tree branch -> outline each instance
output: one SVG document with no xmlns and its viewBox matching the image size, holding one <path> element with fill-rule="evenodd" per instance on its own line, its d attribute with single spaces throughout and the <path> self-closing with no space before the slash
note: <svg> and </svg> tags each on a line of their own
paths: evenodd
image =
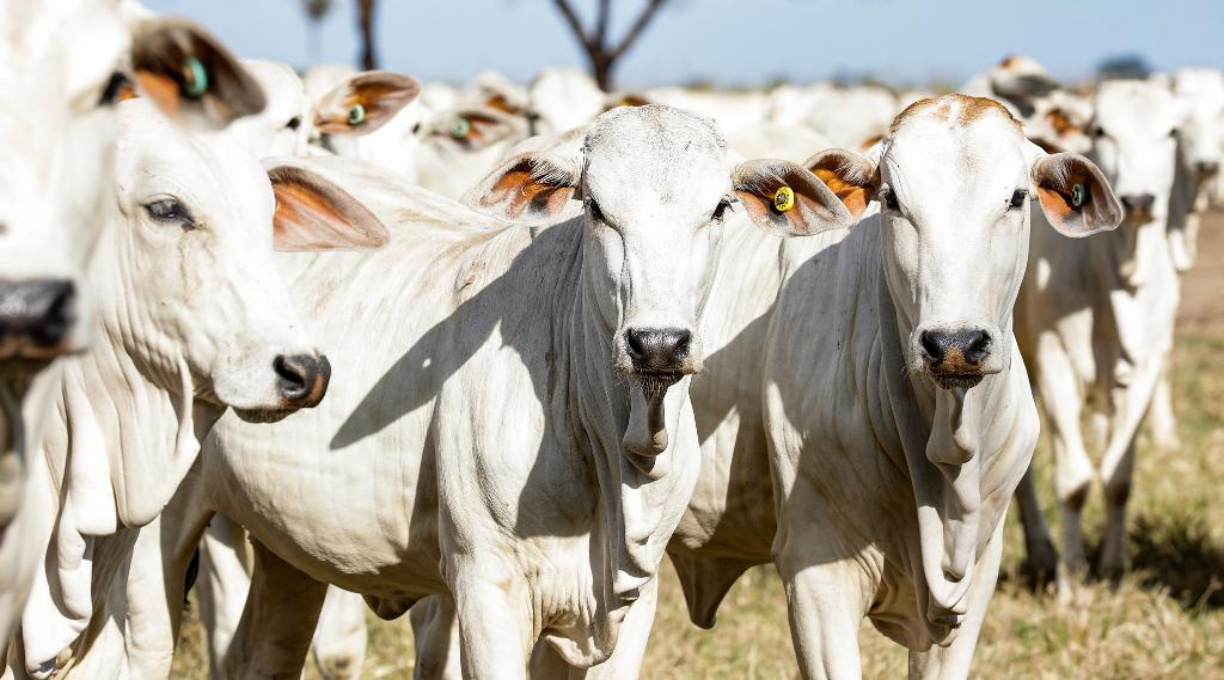
<svg viewBox="0 0 1224 680">
<path fill-rule="evenodd" d="M 620 58 L 633 44 L 641 35 L 648 24 L 660 8 L 665 4 L 666 0 L 650 0 L 648 6 L 644 9 L 616 49 L 608 55 L 610 60 L 614 62 Z"/>
<path fill-rule="evenodd" d="M 588 51 L 593 53 L 595 47 L 583 28 L 576 14 L 567 0 L 554 0 L 554 3 L 563 16 L 578 40 Z"/>
<path fill-rule="evenodd" d="M 597 27 L 594 36 L 594 41 L 602 51 L 607 44 L 607 33 L 610 20 L 610 14 L 611 0 L 600 0 L 598 10 Z"/>
</svg>

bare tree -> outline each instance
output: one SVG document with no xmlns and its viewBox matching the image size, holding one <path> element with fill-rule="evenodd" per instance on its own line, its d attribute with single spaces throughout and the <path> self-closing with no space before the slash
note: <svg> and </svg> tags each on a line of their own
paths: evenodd
<svg viewBox="0 0 1224 680">
<path fill-rule="evenodd" d="M 378 68 L 375 46 L 375 0 L 357 0 L 359 29 L 362 41 L 362 52 L 361 56 L 362 68 L 366 70 L 374 70 Z"/>
<path fill-rule="evenodd" d="M 599 0 L 595 24 L 592 31 L 585 30 L 569 0 L 553 0 L 556 6 L 586 54 L 591 72 L 601 88 L 608 92 L 612 83 L 612 73 L 618 62 L 633 46 L 640 37 L 649 23 L 669 0 L 649 0 L 621 40 L 614 43 L 609 35 L 609 28 L 612 0 Z"/>
</svg>

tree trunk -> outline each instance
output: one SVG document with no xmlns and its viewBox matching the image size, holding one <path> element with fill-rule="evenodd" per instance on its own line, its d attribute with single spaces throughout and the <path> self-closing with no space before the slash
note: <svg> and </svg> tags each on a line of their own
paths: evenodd
<svg viewBox="0 0 1224 680">
<path fill-rule="evenodd" d="M 363 70 L 374 70 L 378 68 L 378 62 L 375 47 L 375 0 L 358 0 L 358 14 L 359 26 L 362 42 L 361 62 Z"/>
</svg>

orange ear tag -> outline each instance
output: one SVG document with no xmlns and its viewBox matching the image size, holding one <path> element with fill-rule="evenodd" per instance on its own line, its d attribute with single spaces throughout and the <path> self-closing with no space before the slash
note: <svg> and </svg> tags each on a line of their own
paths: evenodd
<svg viewBox="0 0 1224 680">
<path fill-rule="evenodd" d="M 794 208 L 795 202 L 795 198 L 793 190 L 788 186 L 782 186 L 776 191 L 773 202 L 774 209 L 779 212 L 786 212 Z"/>
</svg>

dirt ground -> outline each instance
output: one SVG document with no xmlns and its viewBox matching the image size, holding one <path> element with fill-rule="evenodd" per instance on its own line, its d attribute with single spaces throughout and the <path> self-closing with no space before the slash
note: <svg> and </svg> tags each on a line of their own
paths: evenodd
<svg viewBox="0 0 1224 680">
<path fill-rule="evenodd" d="M 1224 344 L 1224 213 L 1215 213 L 1203 221 L 1198 267 L 1185 277 L 1173 381 L 1183 443 L 1181 451 L 1159 454 L 1141 438 L 1130 522 L 1132 570 L 1115 592 L 1100 582 L 1089 587 L 1084 602 L 1061 608 L 1049 592 L 1036 592 L 1018 575 L 1023 546 L 1014 511 L 1008 521 L 1004 573 L 975 656 L 973 678 L 1184 678 L 1196 680 L 1224 677 L 1224 509 L 1219 502 L 1224 483 L 1224 364 L 1220 359 Z M 742 579 L 721 607 L 719 624 L 711 631 L 701 631 L 689 623 L 678 584 L 668 564 L 663 576 L 661 602 L 643 674 L 644 678 L 797 678 L 781 584 L 772 568 L 758 568 Z M 407 617 L 387 624 L 371 616 L 371 643 L 364 678 L 410 678 L 413 662 Z M 904 677 L 905 653 L 865 624 L 860 635 L 866 678 Z M 193 621 L 185 628 L 175 678 L 207 678 L 201 628 Z M 1056 526 L 1057 516 L 1047 472 L 1052 462 L 1044 440 L 1037 454 L 1046 516 Z M 1090 549 L 1099 541 L 1103 513 L 1098 493 L 1089 499 L 1086 527 Z M 307 677 L 319 677 L 312 667 Z"/>
</svg>

